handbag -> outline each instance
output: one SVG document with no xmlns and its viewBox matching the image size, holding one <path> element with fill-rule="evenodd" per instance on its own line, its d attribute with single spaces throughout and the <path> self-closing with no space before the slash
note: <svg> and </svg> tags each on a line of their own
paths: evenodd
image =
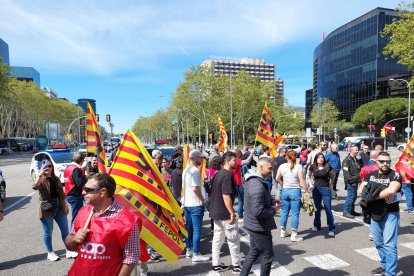
<svg viewBox="0 0 414 276">
<path fill-rule="evenodd" d="M 46 201 L 42 201 L 40 205 L 42 211 L 51 211 L 56 209 L 57 207 L 57 201 L 55 198 L 54 200 Z"/>
</svg>

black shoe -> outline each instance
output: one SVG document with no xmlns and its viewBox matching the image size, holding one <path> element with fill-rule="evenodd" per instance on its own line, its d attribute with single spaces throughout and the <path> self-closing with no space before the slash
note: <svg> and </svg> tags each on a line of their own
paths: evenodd
<svg viewBox="0 0 414 276">
<path fill-rule="evenodd" d="M 241 273 L 241 269 L 242 270 L 240 266 L 232 266 L 232 274 L 237 274 L 237 275 Z"/>
<path fill-rule="evenodd" d="M 356 218 L 352 215 L 348 213 L 343 213 L 343 217 L 355 219 L 353 218 Z"/>
<path fill-rule="evenodd" d="M 351 215 L 356 216 L 361 216 L 362 214 L 354 211 L 350 213 Z"/>
<path fill-rule="evenodd" d="M 371 274 L 374 275 L 385 275 L 385 269 L 381 268 L 383 267 L 379 267 L 371 271 Z"/>
<path fill-rule="evenodd" d="M 222 264 L 221 264 L 217 266 L 213 266 L 213 269 L 211 269 L 215 272 L 223 272 L 228 270 L 229 268 L 229 266 L 226 266 Z"/>
</svg>

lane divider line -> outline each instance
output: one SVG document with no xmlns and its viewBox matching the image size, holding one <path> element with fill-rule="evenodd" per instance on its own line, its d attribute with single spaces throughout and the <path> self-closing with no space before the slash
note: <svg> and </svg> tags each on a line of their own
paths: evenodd
<svg viewBox="0 0 414 276">
<path fill-rule="evenodd" d="M 11 205 L 4 209 L 4 211 L 6 211 L 10 209 L 24 200 L 29 197 L 30 197 L 35 193 L 37 192 L 32 192 L 32 193 L 19 200 Z"/>
</svg>

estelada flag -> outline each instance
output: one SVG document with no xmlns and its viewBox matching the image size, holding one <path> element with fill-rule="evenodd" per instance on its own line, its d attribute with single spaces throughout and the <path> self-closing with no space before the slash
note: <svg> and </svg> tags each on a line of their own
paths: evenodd
<svg viewBox="0 0 414 276">
<path fill-rule="evenodd" d="M 224 151 L 228 144 L 228 137 L 225 128 L 224 124 L 220 116 L 218 116 L 218 122 L 220 130 L 220 132 L 217 146 L 218 148 L 218 152 Z"/>
<path fill-rule="evenodd" d="M 122 141 L 112 165 L 108 173 L 114 178 L 117 184 L 117 189 L 115 195 L 115 200 L 127 208 L 137 213 L 142 221 L 142 229 L 140 236 L 146 243 L 154 249 L 170 263 L 174 264 L 182 252 L 185 246 L 183 236 L 187 238 L 188 234 L 185 228 L 181 209 L 165 182 L 158 168 L 141 142 L 130 130 L 127 130 Z"/>
<path fill-rule="evenodd" d="M 107 161 L 105 152 L 102 141 L 100 138 L 99 130 L 96 118 L 93 110 L 89 102 L 87 104 L 87 111 L 86 118 L 87 116 L 86 125 L 86 151 L 89 153 L 93 153 L 97 155 L 98 159 L 98 168 L 99 172 L 106 172 L 107 165 Z"/>
<path fill-rule="evenodd" d="M 403 151 L 400 155 L 395 165 L 395 170 L 401 172 L 401 171 L 405 173 L 410 179 L 414 179 L 414 134 L 410 139 Z"/>
<path fill-rule="evenodd" d="M 265 104 L 259 123 L 258 130 L 256 137 L 256 141 L 270 148 L 271 150 L 271 156 L 272 158 L 276 157 L 277 153 L 277 146 L 275 143 L 274 127 L 272 122 L 271 119 L 269 110 L 266 103 Z"/>
</svg>

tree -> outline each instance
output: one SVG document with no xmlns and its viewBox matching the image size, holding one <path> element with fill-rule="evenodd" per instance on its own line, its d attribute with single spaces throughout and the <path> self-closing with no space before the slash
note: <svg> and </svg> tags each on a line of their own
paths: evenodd
<svg viewBox="0 0 414 276">
<path fill-rule="evenodd" d="M 397 9 L 401 19 L 394 19 L 392 23 L 388 25 L 386 25 L 382 33 L 382 36 L 389 36 L 389 42 L 384 48 L 384 54 L 389 55 L 393 58 L 398 58 L 398 63 L 409 66 L 409 68 L 414 68 L 414 38 L 413 34 L 414 26 L 414 3 L 400 3 Z M 410 85 L 413 86 L 414 82 L 414 76 L 410 80 Z"/>
<path fill-rule="evenodd" d="M 338 118 L 341 112 L 337 109 L 332 100 L 325 98 L 321 98 L 318 102 L 313 108 L 310 115 L 310 120 L 313 127 L 321 127 L 324 135 L 325 135 L 325 131 L 331 131 L 334 127 L 338 125 Z"/>
</svg>

